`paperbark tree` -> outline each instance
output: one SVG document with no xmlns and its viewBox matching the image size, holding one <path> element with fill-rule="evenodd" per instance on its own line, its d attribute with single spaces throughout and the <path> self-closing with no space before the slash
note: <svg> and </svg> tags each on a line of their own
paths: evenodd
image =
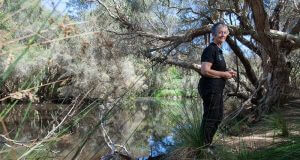
<svg viewBox="0 0 300 160">
<path fill-rule="evenodd" d="M 215 1 L 200 1 L 192 0 L 179 2 L 175 1 L 164 1 L 156 2 L 156 7 L 159 10 L 170 10 L 178 16 L 185 24 L 183 28 L 178 28 L 175 34 L 171 34 L 165 30 L 164 34 L 159 33 L 152 27 L 147 28 L 147 25 L 141 25 L 141 19 L 128 16 L 128 8 L 131 1 L 124 2 L 115 0 L 114 3 L 107 3 L 108 1 L 97 0 L 101 7 L 106 10 L 110 17 L 117 21 L 126 31 L 115 33 L 121 35 L 129 35 L 143 38 L 152 46 L 157 46 L 143 52 L 145 56 L 155 61 L 161 62 L 199 71 L 199 66 L 189 62 L 181 61 L 171 56 L 174 50 L 178 51 L 178 48 L 184 44 L 192 45 L 196 38 L 207 41 L 212 24 L 220 20 L 227 22 L 230 32 L 230 36 L 226 41 L 241 62 L 246 72 L 246 76 L 251 83 L 254 91 L 259 91 L 253 96 L 256 100 L 255 102 L 260 115 L 264 112 L 268 111 L 285 100 L 291 92 L 289 85 L 289 77 L 292 67 L 287 57 L 300 47 L 300 38 L 299 34 L 300 28 L 300 2 L 289 0 L 272 0 L 268 1 L 258 0 L 249 0 L 243 1 L 237 0 Z M 249 61 L 241 46 L 246 47 L 260 57 L 263 73 L 260 75 L 254 72 L 253 67 Z M 148 6 L 148 12 L 153 12 L 153 3 L 143 1 L 141 6 Z M 153 54 L 157 52 L 163 52 L 163 54 Z M 135 9 L 135 16 L 139 14 Z M 163 19 L 160 19 L 162 24 L 164 23 Z M 147 18 L 143 21 L 150 21 Z"/>
</svg>

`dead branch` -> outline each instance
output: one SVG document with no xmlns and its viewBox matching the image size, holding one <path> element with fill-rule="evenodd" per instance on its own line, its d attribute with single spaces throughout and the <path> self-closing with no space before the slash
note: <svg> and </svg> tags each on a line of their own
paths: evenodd
<svg viewBox="0 0 300 160">
<path fill-rule="evenodd" d="M 0 102 L 5 100 L 9 98 L 13 98 L 18 99 L 24 98 L 24 96 L 30 96 L 30 94 L 27 94 L 30 92 L 35 89 L 36 89 L 46 86 L 58 83 L 59 82 L 65 82 L 69 80 L 70 80 L 70 78 L 66 78 L 68 79 L 59 80 L 45 84 L 38 86 L 37 86 L 30 88 L 19 91 L 12 93 L 11 93 L 7 96 L 1 99 L 0 98 Z M 32 100 L 34 100 L 33 98 Z"/>
<path fill-rule="evenodd" d="M 272 39 L 277 39 L 288 43 L 288 46 L 290 43 L 290 45 L 294 47 L 294 49 L 299 48 L 300 48 L 300 36 L 296 36 L 288 33 L 275 30 L 269 30 L 271 31 L 266 33 L 268 36 L 274 38 Z"/>
<path fill-rule="evenodd" d="M 53 127 L 53 129 L 49 132 L 48 133 L 41 141 L 37 142 L 34 146 L 30 147 L 30 149 L 26 152 L 21 155 L 18 159 L 19 160 L 26 157 L 28 155 L 33 151 L 43 144 L 43 143 L 48 141 L 53 137 L 55 137 L 55 133 L 57 129 L 58 129 L 64 124 L 65 120 L 69 117 L 76 105 L 74 104 L 73 106 L 61 121 L 58 125 Z"/>
<path fill-rule="evenodd" d="M 222 122 L 220 126 L 224 126 L 226 124 L 230 121 L 231 121 L 235 118 L 247 107 L 251 106 L 251 101 L 261 89 L 262 85 L 264 84 L 268 77 L 265 77 L 260 80 L 258 85 L 255 90 L 248 99 L 241 104 L 239 108 L 227 115 Z"/>
<path fill-rule="evenodd" d="M 24 147 L 30 148 L 29 144 L 25 144 L 25 143 L 19 141 L 13 140 L 9 138 L 4 135 L 0 134 L 0 138 L 1 137 L 4 139 L 8 142 L 12 143 L 12 144 Z M 10 147 L 12 147 L 11 145 Z"/>
</svg>

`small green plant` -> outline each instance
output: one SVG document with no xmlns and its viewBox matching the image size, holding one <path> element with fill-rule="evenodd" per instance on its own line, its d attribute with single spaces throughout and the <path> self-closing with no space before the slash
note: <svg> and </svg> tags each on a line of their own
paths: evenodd
<svg viewBox="0 0 300 160">
<path fill-rule="evenodd" d="M 178 69 L 175 68 L 177 67 L 171 67 L 168 69 L 168 73 L 170 76 L 170 78 L 175 79 L 182 79 L 182 76 Z"/>
<path fill-rule="evenodd" d="M 281 136 L 285 137 L 289 136 L 289 133 L 287 121 L 284 119 L 283 115 L 278 112 L 277 112 L 267 116 L 266 117 L 265 119 L 276 133 L 277 130 Z"/>
</svg>

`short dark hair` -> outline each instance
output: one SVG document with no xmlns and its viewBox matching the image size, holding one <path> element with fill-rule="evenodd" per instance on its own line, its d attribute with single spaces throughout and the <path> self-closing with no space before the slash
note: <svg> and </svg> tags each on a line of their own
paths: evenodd
<svg viewBox="0 0 300 160">
<path fill-rule="evenodd" d="M 223 22 L 218 22 L 216 23 L 212 26 L 211 31 L 212 35 L 217 35 L 218 27 L 221 26 L 227 27 L 227 25 Z"/>
</svg>

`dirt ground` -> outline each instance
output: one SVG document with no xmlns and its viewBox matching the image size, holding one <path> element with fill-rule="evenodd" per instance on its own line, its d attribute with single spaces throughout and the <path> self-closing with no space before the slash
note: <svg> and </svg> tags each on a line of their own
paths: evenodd
<svg viewBox="0 0 300 160">
<path fill-rule="evenodd" d="M 288 140 L 288 139 L 289 138 L 280 136 L 279 131 L 273 128 L 264 120 L 263 120 L 255 124 L 242 133 L 242 135 L 236 136 L 225 136 L 216 141 L 216 144 L 224 145 L 229 147 L 232 149 L 238 151 L 236 150 L 245 149 L 254 150 L 258 148 L 262 148 L 276 144 Z M 289 137 L 294 136 L 300 136 L 300 99 L 295 100 L 291 101 L 290 102 L 284 105 L 285 106 L 278 111 L 282 114 L 283 119 L 287 122 L 287 124 L 289 133 Z"/>
</svg>

